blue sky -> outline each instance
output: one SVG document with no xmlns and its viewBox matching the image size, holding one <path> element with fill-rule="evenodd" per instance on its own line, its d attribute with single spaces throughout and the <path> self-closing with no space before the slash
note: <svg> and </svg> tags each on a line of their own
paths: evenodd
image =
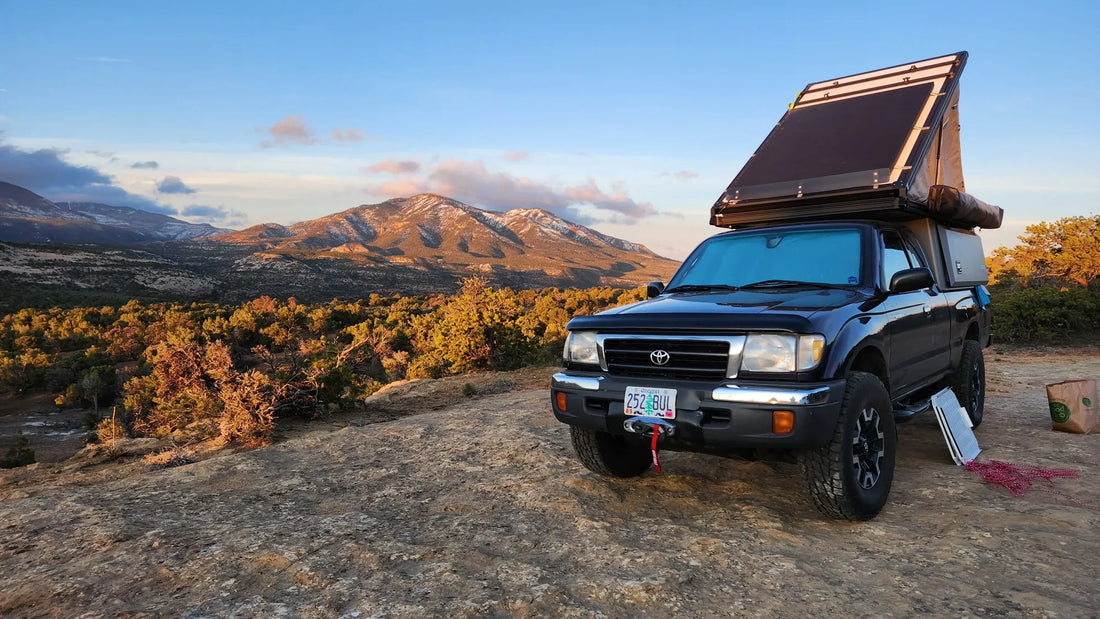
<svg viewBox="0 0 1100 619">
<path fill-rule="evenodd" d="M 714 229 L 707 225 L 708 209 L 804 85 L 810 82 L 964 50 L 971 55 L 960 86 L 963 156 L 968 191 L 1006 209 L 1004 228 L 983 233 L 987 248 L 1011 243 L 1029 222 L 1100 211 L 1100 43 L 1100 4 L 1079 2 L 915 3 L 558 2 L 550 3 L 482 2 L 30 2 L 11 0 L 0 4 L 0 178 L 55 198 L 82 198 L 128 204 L 234 228 L 269 221 L 288 223 L 423 190 L 434 190 L 486 208 L 541 207 L 679 259 Z"/>
</svg>

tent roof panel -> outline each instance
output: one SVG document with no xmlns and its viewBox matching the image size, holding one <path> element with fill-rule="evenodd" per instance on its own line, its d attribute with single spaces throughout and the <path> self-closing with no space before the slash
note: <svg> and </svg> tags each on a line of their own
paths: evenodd
<svg viewBox="0 0 1100 619">
<path fill-rule="evenodd" d="M 927 172 L 925 163 L 936 140 L 944 141 L 942 128 L 946 114 L 957 99 L 958 81 L 967 59 L 967 52 L 961 52 L 807 85 L 712 208 L 712 222 L 716 225 L 762 222 L 768 218 L 783 219 L 786 214 L 805 214 L 810 203 L 822 205 L 825 216 L 832 195 L 845 208 L 858 209 L 861 203 L 882 207 L 884 197 L 895 204 L 894 208 L 914 216 L 930 212 L 928 184 L 942 182 L 940 173 L 931 179 L 921 178 L 919 196 L 909 193 L 916 179 Z M 960 167 L 941 177 L 957 178 L 961 189 L 961 162 L 956 158 L 946 163 Z M 957 119 L 949 129 L 951 140 L 957 136 Z M 940 158 L 942 149 L 936 149 L 935 157 Z"/>
</svg>

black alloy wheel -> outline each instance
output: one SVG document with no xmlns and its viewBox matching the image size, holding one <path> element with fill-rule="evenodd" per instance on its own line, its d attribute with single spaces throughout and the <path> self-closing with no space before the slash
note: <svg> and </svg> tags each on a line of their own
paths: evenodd
<svg viewBox="0 0 1100 619">
<path fill-rule="evenodd" d="M 882 461 L 885 455 L 885 435 L 881 427 L 880 414 L 874 406 L 864 409 L 857 415 L 854 435 L 852 441 L 852 462 L 858 484 L 865 489 L 872 489 L 882 475 Z"/>
<path fill-rule="evenodd" d="M 847 383 L 841 407 L 831 439 L 821 447 L 805 449 L 798 454 L 802 479 L 808 495 L 819 510 L 831 517 L 850 520 L 867 520 L 878 514 L 887 502 L 893 479 L 897 441 L 890 397 L 881 380 L 873 374 L 855 371 L 847 374 Z"/>
</svg>

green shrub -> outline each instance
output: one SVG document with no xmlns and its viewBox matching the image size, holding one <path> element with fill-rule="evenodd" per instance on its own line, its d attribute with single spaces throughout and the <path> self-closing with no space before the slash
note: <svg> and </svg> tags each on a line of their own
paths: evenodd
<svg viewBox="0 0 1100 619">
<path fill-rule="evenodd" d="M 1052 286 L 1029 288 L 1014 286 L 1006 288 L 994 287 L 992 292 L 993 306 L 993 333 L 996 341 L 1039 344 L 1062 343 L 1088 338 L 1100 332 L 1100 296 L 1085 288 L 1059 288 Z"/>
<path fill-rule="evenodd" d="M 35 462 L 35 453 L 29 446 L 29 442 L 24 436 L 17 436 L 0 459 L 0 468 L 12 468 L 24 466 L 31 464 Z"/>
</svg>

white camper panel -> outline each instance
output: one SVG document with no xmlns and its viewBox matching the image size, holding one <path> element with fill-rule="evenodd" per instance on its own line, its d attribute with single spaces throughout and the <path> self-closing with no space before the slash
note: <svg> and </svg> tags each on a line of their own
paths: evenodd
<svg viewBox="0 0 1100 619">
<path fill-rule="evenodd" d="M 980 237 L 974 231 L 946 227 L 938 224 L 939 234 L 945 262 L 947 279 L 949 288 L 963 287 L 970 287 L 988 283 L 989 279 Z"/>
<path fill-rule="evenodd" d="M 988 274 L 980 237 L 974 231 L 948 227 L 929 218 L 910 221 L 905 224 L 913 233 L 930 263 L 930 269 L 939 288 L 944 290 L 966 288 L 988 283 Z"/>
</svg>

